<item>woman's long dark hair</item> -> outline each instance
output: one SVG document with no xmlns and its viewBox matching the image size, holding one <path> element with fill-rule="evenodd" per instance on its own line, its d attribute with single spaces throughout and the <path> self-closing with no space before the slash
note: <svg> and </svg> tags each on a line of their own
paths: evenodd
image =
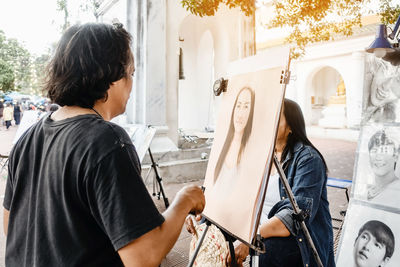
<svg viewBox="0 0 400 267">
<path fill-rule="evenodd" d="M 235 109 L 239 95 L 245 90 L 249 91 L 251 96 L 251 105 L 249 115 L 244 131 L 241 142 L 241 146 L 239 152 L 237 160 L 237 164 L 241 163 L 240 162 L 242 152 L 248 141 L 252 128 L 254 110 L 255 100 L 255 93 L 251 88 L 247 87 L 243 87 L 239 92 L 236 97 L 235 103 L 234 104 L 232 110 L 229 128 L 222 150 L 220 154 L 215 168 L 214 175 L 214 184 L 218 177 L 227 153 L 231 144 L 234 134 L 234 115 Z"/>
<path fill-rule="evenodd" d="M 285 159 L 289 152 L 293 153 L 294 147 L 297 142 L 300 142 L 306 145 L 308 145 L 315 149 L 320 156 L 324 164 L 326 172 L 328 172 L 327 165 L 324 158 L 317 148 L 315 147 L 307 137 L 306 133 L 305 122 L 300 106 L 295 102 L 291 100 L 284 98 L 284 114 L 286 121 L 287 125 L 290 127 L 291 131 L 288 136 L 286 145 L 282 153 L 281 160 L 282 161 Z"/>
</svg>

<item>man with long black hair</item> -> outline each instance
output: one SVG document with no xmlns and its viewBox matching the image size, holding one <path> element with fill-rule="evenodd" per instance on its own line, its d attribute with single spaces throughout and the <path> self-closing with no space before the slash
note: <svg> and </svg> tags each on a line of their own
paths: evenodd
<svg viewBox="0 0 400 267">
<path fill-rule="evenodd" d="M 64 34 L 49 66 L 45 88 L 51 101 L 61 106 L 57 111 L 48 114 L 21 137 L 10 154 L 9 163 L 9 173 L 4 201 L 4 230 L 7 235 L 6 266 L 158 266 L 178 238 L 186 215 L 191 211 L 195 213 L 201 212 L 205 204 L 204 195 L 199 187 L 186 187 L 179 192 L 167 211 L 162 216 L 157 210 L 142 181 L 140 164 L 134 147 L 129 137 L 123 129 L 109 121 L 114 117 L 124 112 L 132 87 L 132 78 L 135 69 L 130 45 L 131 37 L 120 24 L 112 25 L 92 23 L 70 27 Z"/>
</svg>

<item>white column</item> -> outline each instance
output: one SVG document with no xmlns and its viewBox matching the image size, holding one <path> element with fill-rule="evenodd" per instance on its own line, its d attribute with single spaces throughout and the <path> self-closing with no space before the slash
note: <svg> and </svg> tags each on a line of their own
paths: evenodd
<svg viewBox="0 0 400 267">
<path fill-rule="evenodd" d="M 127 0 L 127 29 L 132 35 L 132 46 L 135 63 L 135 73 L 132 92 L 127 107 L 126 113 L 128 122 L 131 123 L 145 123 L 145 114 L 146 92 L 146 27 L 147 1 L 141 1 Z"/>
<path fill-rule="evenodd" d="M 166 49 L 166 61 L 168 69 L 166 80 L 166 92 L 167 96 L 166 113 L 166 117 L 168 129 L 168 136 L 177 146 L 178 142 L 178 80 L 179 58 L 178 52 L 179 50 L 179 26 L 184 16 L 181 9 L 179 2 L 172 1 L 168 1 L 167 4 L 166 29 L 166 38 L 167 42 Z"/>
<path fill-rule="evenodd" d="M 365 56 L 364 52 L 355 52 L 351 54 L 351 59 L 346 70 L 347 74 L 345 78 L 346 92 L 347 123 L 347 126 L 350 128 L 356 127 L 360 125 L 362 109 L 362 105 L 364 77 L 365 60 Z"/>
<path fill-rule="evenodd" d="M 166 0 L 147 0 L 147 11 L 146 60 L 146 95 L 145 120 L 146 124 L 162 126 L 166 126 Z"/>
</svg>

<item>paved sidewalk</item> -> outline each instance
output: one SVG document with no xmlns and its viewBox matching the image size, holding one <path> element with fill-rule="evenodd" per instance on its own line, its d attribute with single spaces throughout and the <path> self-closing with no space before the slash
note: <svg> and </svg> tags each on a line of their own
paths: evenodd
<svg viewBox="0 0 400 267">
<path fill-rule="evenodd" d="M 343 178 L 351 180 L 352 178 L 355 154 L 357 144 L 356 142 L 327 139 L 322 139 L 314 138 L 311 140 L 324 156 L 329 168 L 329 177 Z M 188 259 L 189 243 L 192 237 L 183 229 L 177 243 L 161 264 L 164 267 L 179 267 L 188 265 Z M 347 208 L 347 202 L 345 196 L 344 191 L 340 189 L 328 188 L 328 197 L 330 201 L 330 206 L 333 217 L 340 217 L 339 211 Z M 15 134 L 17 128 L 13 125 L 9 131 L 4 131 L 5 127 L 0 127 L 0 154 L 8 154 L 12 147 L 11 143 Z M 202 180 L 197 182 L 178 184 L 164 184 L 165 192 L 171 203 L 177 191 L 184 186 L 190 184 L 202 185 Z M 3 234 L 0 234 L 0 267 L 4 267 L 5 238 Z M 4 196 L 5 182 L 4 174 L 0 174 L 0 189 L 1 203 Z M 165 210 L 163 199 L 159 200 L 154 196 L 154 201 L 161 211 Z M 0 222 L 2 222 L 2 212 L 0 212 Z M 152 186 L 148 191 L 152 194 Z"/>
</svg>

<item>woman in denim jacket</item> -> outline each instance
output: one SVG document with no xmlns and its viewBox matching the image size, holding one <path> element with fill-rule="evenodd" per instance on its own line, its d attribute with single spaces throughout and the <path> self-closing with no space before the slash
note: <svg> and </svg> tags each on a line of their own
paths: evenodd
<svg viewBox="0 0 400 267">
<path fill-rule="evenodd" d="M 308 215 L 305 221 L 319 255 L 324 266 L 329 267 L 335 266 L 333 248 L 333 233 L 326 186 L 327 178 L 327 167 L 324 159 L 320 152 L 315 148 L 306 136 L 304 117 L 298 104 L 285 98 L 283 112 L 280 121 L 275 149 L 299 207 Z M 266 248 L 266 253 L 261 255 L 259 259 L 259 266 L 277 266 L 281 267 L 308 266 L 317 266 L 309 246 L 299 224 L 293 217 L 293 210 L 282 183 L 278 180 L 275 187 L 267 189 L 267 198 L 271 190 L 280 190 L 275 194 L 281 199 L 276 199 L 268 214 L 268 219 L 261 223 L 259 230 Z M 240 243 L 235 249 L 237 261 L 240 265 L 249 253 L 248 247 Z M 271 170 L 271 178 L 275 170 Z"/>
</svg>

